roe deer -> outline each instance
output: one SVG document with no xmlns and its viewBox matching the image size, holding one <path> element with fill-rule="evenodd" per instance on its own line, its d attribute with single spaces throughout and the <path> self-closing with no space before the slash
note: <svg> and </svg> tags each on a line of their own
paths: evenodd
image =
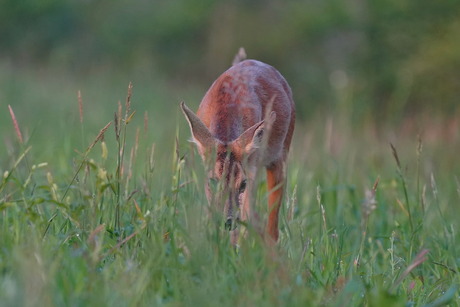
<svg viewBox="0 0 460 307">
<path fill-rule="evenodd" d="M 278 223 L 279 210 L 283 196 L 286 173 L 286 161 L 295 125 L 295 107 L 291 90 L 283 76 L 273 66 L 254 60 L 245 60 L 235 64 L 222 74 L 211 86 L 202 100 L 196 115 L 182 101 L 180 106 L 189 124 L 193 139 L 204 162 L 207 167 L 208 177 L 205 190 L 210 205 L 214 205 L 215 193 L 225 198 L 222 202 L 224 214 L 225 225 L 231 232 L 231 241 L 234 246 L 238 237 L 238 221 L 257 222 L 257 215 L 252 208 L 250 197 L 257 170 L 262 166 L 266 168 L 269 216 L 266 231 L 273 242 L 277 242 L 279 236 Z M 222 194 L 212 190 L 211 183 L 219 180 Z"/>
</svg>

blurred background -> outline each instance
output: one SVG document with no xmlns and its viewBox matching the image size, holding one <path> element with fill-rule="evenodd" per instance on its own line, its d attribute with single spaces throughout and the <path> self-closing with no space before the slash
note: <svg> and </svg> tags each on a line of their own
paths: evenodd
<svg viewBox="0 0 460 307">
<path fill-rule="evenodd" d="M 459 118 L 460 66 L 460 2 L 456 0 L 393 0 L 305 1 L 257 0 L 247 1 L 187 0 L 166 1 L 60 0 L 1 0 L 0 5 L 0 101 L 3 111 L 0 120 L 10 120 L 6 107 L 9 103 L 29 123 L 35 123 L 40 110 L 53 110 L 65 118 L 66 106 L 76 103 L 76 91 L 81 89 L 84 103 L 91 105 L 85 118 L 100 119 L 102 113 L 110 121 L 114 113 L 105 109 L 108 104 L 116 108 L 116 102 L 125 98 L 128 81 L 134 82 L 135 103 L 140 111 L 147 110 L 153 118 L 177 113 L 179 100 L 184 100 L 195 108 L 213 80 L 228 67 L 239 47 L 244 46 L 249 58 L 255 58 L 275 66 L 286 78 L 293 90 L 300 120 L 331 114 L 345 118 L 351 123 L 365 122 L 394 124 L 415 116 L 427 119 L 438 118 L 442 121 Z"/>
<path fill-rule="evenodd" d="M 94 305 L 87 301 L 139 304 L 150 299 L 172 305 L 178 298 L 204 305 L 214 299 L 229 304 L 228 296 L 254 291 L 244 303 L 259 299 L 283 306 L 282 299 L 315 297 L 322 305 L 362 295 L 364 302 L 391 302 L 413 300 L 405 305 L 428 301 L 434 305 L 456 295 L 459 269 L 458 218 L 460 214 L 460 0 L 0 0 L 0 275 L 0 306 L 16 297 L 49 305 Z M 190 139 L 190 132 L 178 105 L 183 99 L 194 111 L 211 83 L 229 67 L 239 48 L 244 47 L 248 56 L 275 66 L 292 87 L 297 111 L 296 126 L 289 161 L 286 202 L 280 223 L 287 226 L 279 259 L 241 249 L 242 263 L 217 245 L 219 232 L 210 228 L 206 240 L 198 241 L 199 230 L 214 224 L 203 223 L 205 197 L 203 192 L 204 170 Z M 126 127 L 126 151 L 121 150 L 112 125 L 105 134 L 105 142 L 91 146 L 101 128 L 113 120 L 119 104 L 124 106 L 129 82 L 134 84 L 131 110 L 136 112 Z M 423 269 L 414 266 L 415 253 L 424 248 L 431 250 Z M 25 142 L 20 142 L 7 105 L 13 109 Z M 267 193 L 261 180 L 257 202 L 265 205 Z M 126 249 L 117 249 L 138 232 Z M 77 92 L 81 92 L 83 110 L 80 114 Z M 272 283 L 265 284 L 255 280 L 261 276 Z M 242 272 L 238 263 L 250 266 Z"/>
</svg>

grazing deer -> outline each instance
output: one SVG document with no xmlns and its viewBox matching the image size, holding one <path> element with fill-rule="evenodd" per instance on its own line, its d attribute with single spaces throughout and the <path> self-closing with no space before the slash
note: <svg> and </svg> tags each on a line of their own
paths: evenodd
<svg viewBox="0 0 460 307">
<path fill-rule="evenodd" d="M 215 81 L 205 95 L 196 114 L 182 102 L 180 106 L 189 124 L 193 139 L 207 168 L 206 196 L 211 206 L 216 199 L 216 194 L 224 198 L 222 202 L 224 214 L 225 226 L 231 233 L 232 244 L 236 245 L 238 236 L 237 223 L 241 221 L 257 224 L 257 215 L 252 209 L 251 192 L 258 168 L 266 167 L 269 215 L 266 230 L 272 242 L 276 242 L 279 236 L 278 223 L 279 210 L 283 196 L 286 173 L 286 162 L 295 124 L 295 107 L 290 87 L 280 73 L 270 65 L 254 60 L 245 60 L 234 64 Z M 221 185 L 220 193 L 212 189 L 212 183 L 218 181 Z"/>
</svg>

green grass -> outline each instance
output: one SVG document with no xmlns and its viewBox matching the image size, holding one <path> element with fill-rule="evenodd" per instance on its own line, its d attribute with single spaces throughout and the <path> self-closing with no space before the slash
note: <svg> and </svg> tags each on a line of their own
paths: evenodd
<svg viewBox="0 0 460 307">
<path fill-rule="evenodd" d="M 298 123 L 290 157 L 285 201 L 281 215 L 280 241 L 276 247 L 267 247 L 257 235 L 251 232 L 238 249 L 233 249 L 220 220 L 208 219 L 206 215 L 202 164 L 188 140 L 189 131 L 178 110 L 179 97 L 169 97 L 164 89 L 152 98 L 144 85 L 135 86 L 129 109 L 126 111 L 124 83 L 114 91 L 121 92 L 114 100 L 88 81 L 88 90 L 97 100 L 90 102 L 83 86 L 84 119 L 80 124 L 76 91 L 71 90 L 70 81 L 62 88 L 52 80 L 53 94 L 59 97 L 64 105 L 28 114 L 26 104 L 30 104 L 38 90 L 23 94 L 19 102 L 7 96 L 26 140 L 19 144 L 6 104 L 1 106 L 4 148 L 0 153 L 0 298 L 3 306 L 204 306 L 403 306 L 443 306 L 459 306 L 459 265 L 460 167 L 457 160 L 460 147 L 458 131 L 453 134 L 433 128 L 444 126 L 433 120 L 416 122 L 421 129 L 406 129 L 402 127 L 377 127 L 366 121 L 351 126 L 346 119 L 336 116 Z M 263 216 L 266 212 L 266 192 L 261 173 L 256 206 Z M 113 122 L 102 138 L 98 133 L 108 122 Z M 144 129 L 144 113 L 147 109 L 149 115 L 148 128 Z M 101 88 L 113 93 L 107 82 Z M 118 111 L 117 99 L 122 101 L 122 112 Z M 32 86 L 33 81 L 26 81 L 22 86 Z M 422 130 L 421 144 L 416 134 Z M 115 125 L 114 112 L 120 122 Z"/>
</svg>

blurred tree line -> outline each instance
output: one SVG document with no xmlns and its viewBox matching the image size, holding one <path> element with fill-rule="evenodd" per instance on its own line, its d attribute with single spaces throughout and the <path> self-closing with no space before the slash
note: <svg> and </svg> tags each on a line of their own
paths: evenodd
<svg viewBox="0 0 460 307">
<path fill-rule="evenodd" d="M 455 114 L 458 110 L 458 95 L 460 87 L 460 2 L 456 0 L 325 0 L 220 1 L 216 0 L 134 0 L 1 0 L 0 5 L 0 60 L 20 66 L 58 66 L 74 74 L 86 74 L 105 67 L 122 71 L 146 67 L 175 85 L 197 83 L 205 87 L 220 73 L 228 67 L 238 48 L 244 46 L 250 58 L 260 59 L 278 68 L 293 87 L 299 113 L 305 117 L 319 109 L 347 112 L 353 117 L 371 114 L 381 119 L 421 112 L 433 112 L 441 114 Z"/>
</svg>

